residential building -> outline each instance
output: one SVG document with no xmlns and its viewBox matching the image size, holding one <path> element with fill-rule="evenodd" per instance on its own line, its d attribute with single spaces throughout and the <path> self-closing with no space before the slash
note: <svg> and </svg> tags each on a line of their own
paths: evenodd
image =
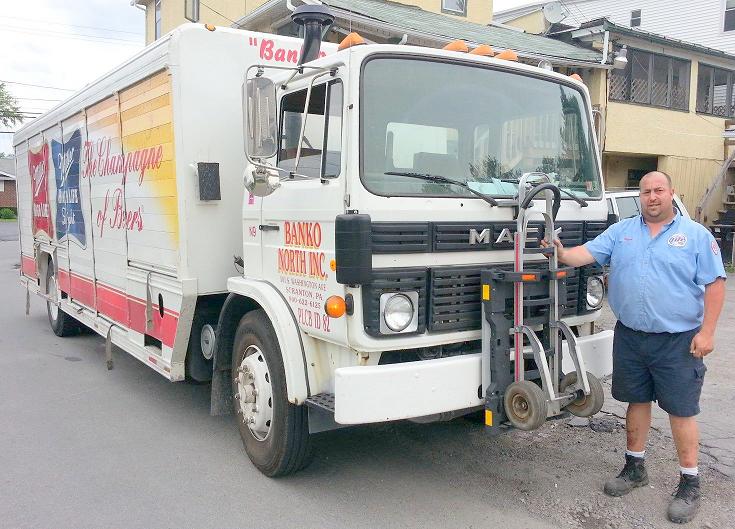
<svg viewBox="0 0 735 529">
<path fill-rule="evenodd" d="M 671 175 L 674 185 L 688 209 L 703 222 L 710 224 L 717 221 L 723 207 L 722 194 L 735 176 L 729 165 L 730 148 L 723 137 L 730 120 L 735 116 L 735 55 L 600 19 L 556 34 L 555 38 L 602 51 L 606 58 L 605 63 L 612 67 L 624 49 L 627 61 L 622 68 L 579 70 L 590 90 L 593 102 L 604 119 L 600 134 L 600 146 L 603 152 L 603 170 L 607 188 L 637 186 L 641 176 L 650 170 L 659 169 Z M 705 196 L 711 200 L 703 204 Z"/>
<path fill-rule="evenodd" d="M 693 43 L 735 54 L 735 0 L 708 0 L 695 2 L 682 0 L 672 0 L 664 2 L 659 0 L 565 0 L 564 2 L 554 1 L 539 2 L 520 7 L 496 12 L 493 17 L 496 22 L 510 24 L 531 33 L 551 33 L 559 26 L 577 27 L 591 20 L 605 18 L 617 25 L 637 28 L 687 42 Z M 550 4 L 558 4 L 550 7 L 551 12 L 560 12 L 561 20 L 553 25 L 544 16 L 544 6 Z M 557 17 L 551 17 L 555 22 Z"/>
<path fill-rule="evenodd" d="M 9 208 L 15 211 L 17 207 L 15 169 L 15 159 L 11 157 L 12 158 L 0 158 L 0 208 Z"/>
<path fill-rule="evenodd" d="M 199 22 L 223 26 L 232 26 L 237 21 L 259 9 L 264 4 L 273 4 L 266 0 L 209 0 L 205 2 L 197 0 L 133 0 L 133 5 L 146 11 L 146 44 L 152 42 L 181 24 L 193 19 Z M 492 0 L 396 0 L 392 3 L 410 5 L 424 11 L 443 14 L 451 18 L 483 25 L 489 24 L 492 19 Z M 274 33 L 287 33 L 290 29 L 290 18 L 276 21 Z M 193 16 L 194 5 L 198 5 L 198 18 Z M 382 0 L 375 0 L 373 4 L 384 4 Z M 328 0 L 323 3 L 331 5 L 334 3 Z M 285 8 L 286 1 L 282 1 Z M 301 4 L 297 0 L 296 5 Z"/>
</svg>

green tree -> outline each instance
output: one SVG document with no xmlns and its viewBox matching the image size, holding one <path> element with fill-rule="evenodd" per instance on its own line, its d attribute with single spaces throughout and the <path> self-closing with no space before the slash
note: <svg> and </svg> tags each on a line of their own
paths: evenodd
<svg viewBox="0 0 735 529">
<path fill-rule="evenodd" d="M 20 109 L 16 100 L 6 88 L 5 83 L 0 83 L 0 123 L 6 127 L 22 121 L 22 116 Z"/>
</svg>

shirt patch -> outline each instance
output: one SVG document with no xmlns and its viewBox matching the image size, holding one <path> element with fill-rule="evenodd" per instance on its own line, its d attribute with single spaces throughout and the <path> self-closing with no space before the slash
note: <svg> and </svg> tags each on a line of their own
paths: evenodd
<svg viewBox="0 0 735 529">
<path fill-rule="evenodd" d="M 719 255 L 720 251 L 719 247 L 716 241 L 714 239 L 711 243 L 711 249 L 714 255 Z"/>
<path fill-rule="evenodd" d="M 675 247 L 681 248 L 685 246 L 687 242 L 687 238 L 685 234 L 681 233 L 677 233 L 673 235 L 668 239 L 668 245 Z"/>
</svg>

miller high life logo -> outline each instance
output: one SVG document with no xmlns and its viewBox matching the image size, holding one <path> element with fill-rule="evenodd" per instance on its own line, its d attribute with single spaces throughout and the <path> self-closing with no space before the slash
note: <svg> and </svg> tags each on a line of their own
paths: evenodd
<svg viewBox="0 0 735 529">
<path fill-rule="evenodd" d="M 36 235 L 41 232 L 45 233 L 48 237 L 53 237 L 53 228 L 48 197 L 48 144 L 44 143 L 40 150 L 37 153 L 29 149 L 28 154 L 28 162 L 32 188 L 32 218 L 33 234 Z"/>
</svg>

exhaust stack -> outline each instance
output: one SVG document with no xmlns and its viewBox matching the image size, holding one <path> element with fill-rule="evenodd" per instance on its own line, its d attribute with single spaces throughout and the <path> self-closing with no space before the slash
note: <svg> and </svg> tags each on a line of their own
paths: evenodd
<svg viewBox="0 0 735 529">
<path fill-rule="evenodd" d="M 334 23 L 334 17 L 326 6 L 322 5 L 314 5 L 304 4 L 295 9 L 291 17 L 294 23 L 304 28 L 303 35 L 303 43 L 298 63 L 298 66 L 315 59 L 319 56 L 322 34 Z"/>
</svg>

